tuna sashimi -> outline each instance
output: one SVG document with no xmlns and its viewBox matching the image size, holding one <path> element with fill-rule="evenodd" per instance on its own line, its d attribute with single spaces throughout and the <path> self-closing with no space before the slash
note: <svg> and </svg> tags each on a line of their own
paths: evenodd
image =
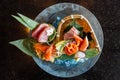
<svg viewBox="0 0 120 80">
<path fill-rule="evenodd" d="M 38 35 L 38 42 L 47 42 L 48 38 L 47 34 L 47 30 L 50 28 L 48 27 L 44 28 Z"/>
<path fill-rule="evenodd" d="M 50 26 L 49 25 L 45 23 L 41 24 L 36 28 L 36 29 L 32 31 L 32 37 L 36 39 L 38 38 L 38 36 L 40 33 L 41 32 L 46 28 Z"/>
<path fill-rule="evenodd" d="M 75 36 L 72 34 L 76 34 L 79 35 L 80 31 L 79 31 L 73 26 L 69 31 L 64 34 L 64 38 L 65 40 L 73 38 Z"/>
</svg>

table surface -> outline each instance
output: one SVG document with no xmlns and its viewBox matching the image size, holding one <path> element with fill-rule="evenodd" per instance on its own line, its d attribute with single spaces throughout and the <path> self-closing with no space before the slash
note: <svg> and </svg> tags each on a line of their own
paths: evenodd
<svg viewBox="0 0 120 80">
<path fill-rule="evenodd" d="M 102 0 L 104 1 L 98 0 L 70 0 L 43 0 L 3 0 L 1 1 L 0 2 L 0 45 L 2 45 L 1 49 L 0 62 L 0 80 L 52 80 L 50 79 L 55 80 L 120 80 L 120 36 L 119 38 L 120 30 L 120 1 L 118 0 Z M 56 77 L 49 74 L 45 72 L 37 66 L 35 62 L 33 61 L 32 57 L 27 56 L 15 47 L 7 43 L 10 41 L 11 41 L 27 37 L 27 31 L 24 27 L 24 26 L 11 17 L 11 14 L 15 14 L 14 15 L 18 12 L 23 14 L 27 16 L 32 19 L 34 19 L 37 15 L 39 13 L 44 9 L 54 4 L 59 3 L 63 3 L 61 2 L 66 2 L 75 3 L 81 5 L 85 7 L 89 10 L 96 16 L 100 23 L 102 27 L 104 34 L 104 47 L 101 55 L 98 61 L 90 70 L 83 74 L 79 76 L 72 78 L 67 79 L 59 78 Z"/>
</svg>

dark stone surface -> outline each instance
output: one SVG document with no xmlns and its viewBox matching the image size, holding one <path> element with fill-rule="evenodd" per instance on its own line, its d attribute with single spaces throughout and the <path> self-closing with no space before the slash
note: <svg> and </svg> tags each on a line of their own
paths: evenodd
<svg viewBox="0 0 120 80">
<path fill-rule="evenodd" d="M 120 1 L 118 0 L 71 0 L 45 0 L 3 0 L 1 1 L 0 2 L 0 46 L 1 44 L 0 51 L 1 49 L 0 54 L 0 80 L 60 80 L 58 79 L 63 80 L 120 80 L 120 33 Z M 18 12 L 19 12 L 33 19 L 37 16 L 37 14 L 47 7 L 56 3 L 60 3 L 61 2 L 71 2 L 76 3 L 85 7 L 91 11 L 98 19 L 103 29 L 104 35 L 104 47 L 103 52 L 100 58 L 96 64 L 95 66 L 85 73 L 79 76 L 72 78 L 68 79 L 58 78 L 50 75 L 45 72 L 38 67 L 35 63 L 32 58 L 26 55 L 19 50 L 13 46 L 8 44 L 9 41 L 16 40 L 18 39 L 27 37 L 27 33 L 25 28 L 23 26 L 10 16 L 11 14 L 15 14 Z"/>
</svg>

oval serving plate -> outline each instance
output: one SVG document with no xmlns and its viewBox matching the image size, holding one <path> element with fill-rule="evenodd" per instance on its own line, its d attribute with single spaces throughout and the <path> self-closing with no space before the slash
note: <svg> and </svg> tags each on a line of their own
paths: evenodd
<svg viewBox="0 0 120 80">
<path fill-rule="evenodd" d="M 36 21 L 41 23 L 43 22 L 47 22 L 52 23 L 57 29 L 57 26 L 59 23 L 61 19 L 67 16 L 74 14 L 80 14 L 84 16 L 87 21 L 89 21 L 90 26 L 91 24 L 91 29 L 92 29 L 94 33 L 93 32 L 93 36 L 97 39 L 96 44 L 100 44 L 98 46 L 99 49 L 101 49 L 99 53 L 96 57 L 89 59 L 83 62 L 79 62 L 76 66 L 72 67 L 68 67 L 57 65 L 53 63 L 48 62 L 38 59 L 40 58 L 34 57 L 33 58 L 35 62 L 36 62 L 39 67 L 48 73 L 55 76 L 60 77 L 72 77 L 77 76 L 83 73 L 84 73 L 90 69 L 97 61 L 101 54 L 101 53 L 103 46 L 103 32 L 99 23 L 95 16 L 88 10 L 85 8 L 79 5 L 71 3 L 58 3 L 60 4 L 56 4 L 49 7 L 42 11 L 35 19 Z M 54 22 L 57 23 L 58 23 L 58 24 L 54 24 Z"/>
</svg>

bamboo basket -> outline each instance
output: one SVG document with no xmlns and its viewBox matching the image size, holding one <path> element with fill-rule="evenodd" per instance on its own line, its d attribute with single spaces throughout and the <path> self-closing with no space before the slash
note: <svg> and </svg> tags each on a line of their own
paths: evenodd
<svg viewBox="0 0 120 80">
<path fill-rule="evenodd" d="M 63 40 L 63 32 L 66 27 L 71 23 L 71 21 L 75 20 L 77 23 L 78 24 L 79 24 L 83 27 L 83 31 L 88 32 L 92 33 L 91 34 L 91 36 L 93 40 L 93 42 L 89 42 L 90 48 L 97 48 L 100 53 L 101 49 L 98 41 L 94 31 L 88 20 L 82 15 L 76 14 L 73 15 L 71 15 L 64 17 L 66 18 L 61 19 L 61 20 L 58 26 L 56 38 L 56 42 L 58 42 L 62 40 Z"/>
</svg>

